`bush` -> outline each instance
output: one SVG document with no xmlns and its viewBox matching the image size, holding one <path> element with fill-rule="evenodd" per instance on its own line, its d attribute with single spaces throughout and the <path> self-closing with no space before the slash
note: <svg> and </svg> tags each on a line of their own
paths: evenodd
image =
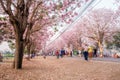
<svg viewBox="0 0 120 80">
<path fill-rule="evenodd" d="M 3 56 L 6 57 L 14 57 L 14 54 L 8 51 L 7 51 L 3 53 Z"/>
</svg>

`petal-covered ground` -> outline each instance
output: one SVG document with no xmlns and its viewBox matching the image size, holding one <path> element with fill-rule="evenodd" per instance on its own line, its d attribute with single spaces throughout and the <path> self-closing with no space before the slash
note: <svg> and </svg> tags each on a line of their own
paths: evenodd
<svg viewBox="0 0 120 80">
<path fill-rule="evenodd" d="M 111 62 L 101 61 L 97 61 L 91 60 L 93 61 L 88 61 L 88 62 L 78 58 L 77 59 L 68 57 L 65 57 L 58 59 L 57 60 L 55 56 L 53 57 L 48 56 L 45 60 L 43 57 L 37 57 L 29 61 L 25 60 L 23 62 L 23 69 L 21 70 L 16 70 L 12 69 L 12 62 L 10 61 L 5 62 L 1 63 L 0 64 L 0 80 L 120 80 L 120 63 L 118 62 Z"/>
</svg>

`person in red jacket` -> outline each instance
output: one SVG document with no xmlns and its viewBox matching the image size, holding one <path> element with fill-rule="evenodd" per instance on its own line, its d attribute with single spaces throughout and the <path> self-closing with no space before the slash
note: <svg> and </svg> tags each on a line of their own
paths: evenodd
<svg viewBox="0 0 120 80">
<path fill-rule="evenodd" d="M 56 54 L 58 60 L 59 56 L 59 50 L 56 50 L 55 54 Z"/>
</svg>

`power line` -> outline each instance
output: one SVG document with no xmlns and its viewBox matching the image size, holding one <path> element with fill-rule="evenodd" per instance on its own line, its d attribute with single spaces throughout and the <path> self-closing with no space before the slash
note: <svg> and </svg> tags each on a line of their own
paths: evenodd
<svg viewBox="0 0 120 80">
<path fill-rule="evenodd" d="M 78 21 L 79 21 L 80 18 L 84 15 L 88 8 L 92 5 L 97 1 L 99 0 L 91 0 L 88 2 L 80 9 L 78 17 L 75 18 L 74 22 L 69 25 L 68 26 L 63 28 L 63 30 L 56 33 L 51 39 L 51 41 L 46 45 L 48 46 L 49 45 L 62 35 L 67 29 L 71 27 Z M 95 6 L 96 6 L 96 5 L 95 4 Z M 93 8 L 93 7 L 92 6 L 92 8 Z"/>
</svg>

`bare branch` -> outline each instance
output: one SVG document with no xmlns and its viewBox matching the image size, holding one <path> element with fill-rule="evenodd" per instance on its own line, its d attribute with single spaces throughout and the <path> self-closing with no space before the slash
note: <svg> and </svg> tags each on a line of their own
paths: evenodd
<svg viewBox="0 0 120 80">
<path fill-rule="evenodd" d="M 42 3 L 42 1 L 40 1 L 34 9 L 31 16 L 30 21 L 31 22 L 35 14 L 35 13 L 38 8 Z"/>
<path fill-rule="evenodd" d="M 1 5 L 3 9 L 7 14 L 8 12 L 6 6 L 4 4 L 3 0 L 0 0 Z"/>
</svg>

